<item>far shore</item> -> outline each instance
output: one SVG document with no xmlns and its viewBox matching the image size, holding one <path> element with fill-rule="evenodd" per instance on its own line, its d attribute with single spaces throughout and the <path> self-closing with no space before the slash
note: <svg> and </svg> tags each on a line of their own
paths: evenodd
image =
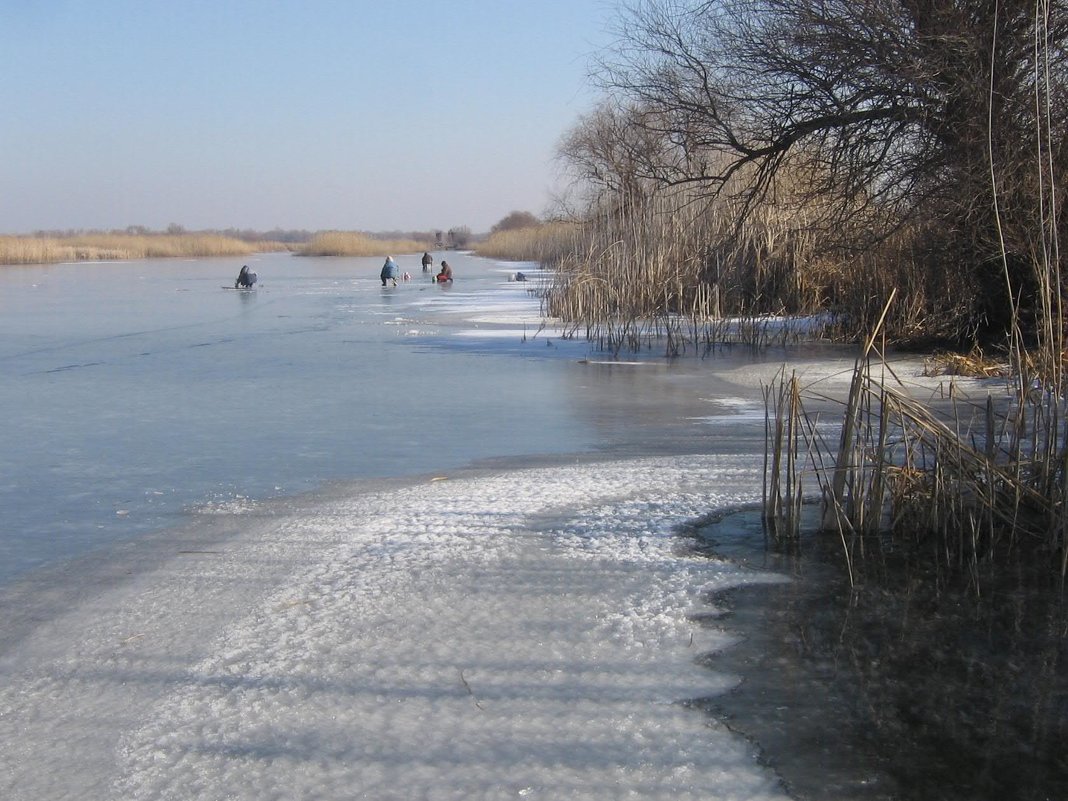
<svg viewBox="0 0 1068 801">
<path fill-rule="evenodd" d="M 282 242 L 253 242 L 216 234 L 180 234 L 90 234 L 66 236 L 0 236 L 0 265 L 47 264 L 69 262 L 82 262 L 184 257 L 242 256 L 260 252 L 284 252 L 290 248 Z"/>
<path fill-rule="evenodd" d="M 298 256 L 334 256 L 363 257 L 413 253 L 444 249 L 428 242 L 402 238 L 385 238 L 359 232 L 329 231 L 315 234 L 304 241 L 281 241 L 257 238 L 247 239 L 222 233 L 184 232 L 152 233 L 97 232 L 47 235 L 0 235 L 0 266 L 127 260 L 158 258 L 181 258 L 246 256 L 258 253 L 291 253 Z"/>
</svg>

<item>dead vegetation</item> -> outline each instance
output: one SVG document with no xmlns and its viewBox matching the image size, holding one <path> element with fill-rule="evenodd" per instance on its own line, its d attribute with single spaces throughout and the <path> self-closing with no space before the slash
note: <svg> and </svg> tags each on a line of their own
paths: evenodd
<svg viewBox="0 0 1068 801">
<path fill-rule="evenodd" d="M 885 361 L 885 341 L 877 348 L 877 331 L 865 344 L 858 356 L 848 396 L 842 404 L 838 442 L 826 442 L 805 406 L 808 391 L 792 376 L 783 375 L 767 389 L 767 474 L 764 505 L 765 520 L 774 539 L 783 543 L 799 540 L 801 504 L 818 499 L 822 507 L 822 529 L 839 537 L 852 576 L 854 562 L 898 539 L 929 545 L 928 552 L 945 566 L 972 576 L 974 590 L 980 591 L 980 565 L 988 566 L 1018 550 L 1043 558 L 1063 576 L 1068 575 L 1068 521 L 1066 517 L 1066 469 L 1068 465 L 1068 402 L 1056 377 L 1006 372 L 1004 367 L 966 360 L 963 367 L 974 377 L 997 377 L 1004 392 L 979 399 L 964 397 L 952 388 L 938 399 L 916 398 Z"/>
<path fill-rule="evenodd" d="M 198 234 L 192 233 L 156 234 L 88 233 L 65 236 L 0 236 L 0 264 L 38 264 L 85 261 L 103 261 L 157 258 L 232 256 L 248 255 L 256 252 L 283 251 L 287 249 L 285 245 L 268 242 L 251 242 L 217 234 Z"/>
</svg>

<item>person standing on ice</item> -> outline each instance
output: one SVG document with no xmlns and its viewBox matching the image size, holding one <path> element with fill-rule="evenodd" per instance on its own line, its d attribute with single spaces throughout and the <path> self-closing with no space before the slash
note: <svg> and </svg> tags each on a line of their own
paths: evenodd
<svg viewBox="0 0 1068 801">
<path fill-rule="evenodd" d="M 387 281 L 392 281 L 393 286 L 397 286 L 397 278 L 399 273 L 399 269 L 392 256 L 387 256 L 386 260 L 381 271 L 380 276 L 383 288 L 387 285 Z"/>
<path fill-rule="evenodd" d="M 433 263 L 433 258 L 428 252 L 424 252 L 421 262 L 423 272 L 429 272 L 432 267 Z"/>
</svg>

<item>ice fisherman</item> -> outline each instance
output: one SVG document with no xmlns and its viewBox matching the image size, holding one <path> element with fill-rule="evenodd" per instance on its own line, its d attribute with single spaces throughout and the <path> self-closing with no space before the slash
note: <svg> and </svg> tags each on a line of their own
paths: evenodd
<svg viewBox="0 0 1068 801">
<path fill-rule="evenodd" d="M 422 272 L 429 272 L 433 265 L 433 258 L 428 252 L 424 252 L 421 260 L 422 268 Z"/>
<path fill-rule="evenodd" d="M 250 271 L 248 265 L 243 265 L 235 282 L 235 288 L 250 288 L 257 282 L 257 273 L 253 271 Z"/>
<path fill-rule="evenodd" d="M 436 277 L 437 282 L 451 282 L 453 279 L 453 274 L 452 269 L 445 260 L 442 260 L 440 270 Z"/>
<path fill-rule="evenodd" d="M 382 268 L 380 275 L 383 287 L 385 287 L 388 281 L 392 281 L 393 286 L 397 286 L 397 280 L 399 273 L 399 269 L 397 264 L 394 260 L 392 256 L 387 256 L 386 260 Z"/>
</svg>

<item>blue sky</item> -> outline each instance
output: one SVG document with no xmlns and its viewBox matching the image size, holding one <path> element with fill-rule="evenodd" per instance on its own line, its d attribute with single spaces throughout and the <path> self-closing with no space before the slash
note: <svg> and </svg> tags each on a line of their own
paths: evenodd
<svg viewBox="0 0 1068 801">
<path fill-rule="evenodd" d="M 480 233 L 514 209 L 542 214 L 560 182 L 553 152 L 560 138 L 597 99 L 587 75 L 592 55 L 607 43 L 617 4 L 611 0 L 378 0 L 0 0 L 0 233 L 28 233 L 39 229 L 121 228 L 136 224 L 158 229 L 175 222 L 188 228 L 427 230 L 465 225 Z"/>
</svg>

